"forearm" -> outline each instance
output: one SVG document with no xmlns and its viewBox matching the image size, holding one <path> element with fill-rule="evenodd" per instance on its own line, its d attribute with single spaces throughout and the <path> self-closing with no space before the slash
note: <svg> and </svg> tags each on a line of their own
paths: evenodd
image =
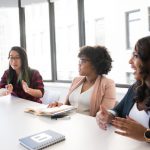
<svg viewBox="0 0 150 150">
<path fill-rule="evenodd" d="M 41 91 L 38 89 L 36 89 L 28 88 L 27 92 L 25 93 L 27 93 L 34 97 L 39 98 L 43 96 Z"/>
</svg>

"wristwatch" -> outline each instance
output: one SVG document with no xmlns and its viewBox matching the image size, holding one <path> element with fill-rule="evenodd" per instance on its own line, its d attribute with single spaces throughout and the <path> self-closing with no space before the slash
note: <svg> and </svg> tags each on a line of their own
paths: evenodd
<svg viewBox="0 0 150 150">
<path fill-rule="evenodd" d="M 144 137 L 146 142 L 150 142 L 150 129 L 147 129 L 144 134 Z"/>
</svg>

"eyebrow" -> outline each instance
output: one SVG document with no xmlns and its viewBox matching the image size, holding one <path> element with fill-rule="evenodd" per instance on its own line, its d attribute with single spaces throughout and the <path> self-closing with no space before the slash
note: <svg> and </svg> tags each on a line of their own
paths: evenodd
<svg viewBox="0 0 150 150">
<path fill-rule="evenodd" d="M 14 56 L 16 57 L 16 56 L 20 57 L 20 55 L 17 54 L 17 55 L 8 55 L 13 57 Z"/>
</svg>

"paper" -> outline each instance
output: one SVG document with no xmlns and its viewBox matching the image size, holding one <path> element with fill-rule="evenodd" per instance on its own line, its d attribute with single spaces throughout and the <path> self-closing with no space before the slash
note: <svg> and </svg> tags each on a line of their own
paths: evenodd
<svg viewBox="0 0 150 150">
<path fill-rule="evenodd" d="M 25 112 L 32 113 L 36 115 L 51 115 L 49 116 L 61 113 L 64 113 L 69 112 L 76 109 L 74 106 L 68 105 L 62 105 L 58 107 L 56 107 L 48 108 L 48 105 L 42 105 L 41 103 L 41 106 L 36 106 L 30 107 L 25 109 Z"/>
</svg>

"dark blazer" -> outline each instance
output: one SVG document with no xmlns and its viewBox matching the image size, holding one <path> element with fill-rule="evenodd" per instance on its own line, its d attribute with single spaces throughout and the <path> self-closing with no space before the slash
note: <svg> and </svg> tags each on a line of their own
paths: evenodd
<svg viewBox="0 0 150 150">
<path fill-rule="evenodd" d="M 129 113 L 131 109 L 134 104 L 135 103 L 133 99 L 135 95 L 134 86 L 133 84 L 128 90 L 126 94 L 122 100 L 121 100 L 119 104 L 118 102 L 118 106 L 117 104 L 113 109 L 117 114 L 117 116 L 125 118 L 128 114 L 129 116 Z"/>
</svg>

